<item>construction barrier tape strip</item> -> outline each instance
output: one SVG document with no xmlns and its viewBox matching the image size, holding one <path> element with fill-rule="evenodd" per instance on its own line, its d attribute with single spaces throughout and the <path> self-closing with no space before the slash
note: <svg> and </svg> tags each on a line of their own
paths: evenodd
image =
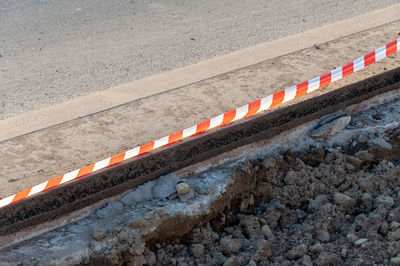
<svg viewBox="0 0 400 266">
<path fill-rule="evenodd" d="M 175 133 L 108 158 L 73 171 L 32 187 L 8 197 L 0 200 L 0 208 L 17 202 L 65 183 L 87 176 L 95 171 L 119 164 L 124 161 L 132 158 L 137 157 L 161 147 L 179 142 L 183 139 L 233 122 L 267 110 L 316 90 L 324 86 L 332 83 L 364 68 L 400 50 L 400 38 L 399 38 L 378 49 L 343 66 L 322 75 L 273 94 L 248 104 L 227 112 L 211 119 Z"/>
</svg>

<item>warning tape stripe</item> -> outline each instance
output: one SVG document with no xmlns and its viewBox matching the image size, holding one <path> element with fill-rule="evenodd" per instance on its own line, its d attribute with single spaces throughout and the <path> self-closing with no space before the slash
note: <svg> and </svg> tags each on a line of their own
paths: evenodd
<svg viewBox="0 0 400 266">
<path fill-rule="evenodd" d="M 96 171 L 115 165 L 132 158 L 137 157 L 156 149 L 162 147 L 176 143 L 185 138 L 199 134 L 211 129 L 219 127 L 241 119 L 264 111 L 312 92 L 324 86 L 332 83 L 364 68 L 400 50 L 400 38 L 379 48 L 372 52 L 349 63 L 322 75 L 275 93 L 253 102 L 230 111 L 186 129 L 180 131 L 121 153 L 108 158 L 73 171 L 17 193 L 6 198 L 0 200 L 0 208 L 17 202 L 42 192 L 56 187 L 60 185 L 86 176 Z"/>
</svg>

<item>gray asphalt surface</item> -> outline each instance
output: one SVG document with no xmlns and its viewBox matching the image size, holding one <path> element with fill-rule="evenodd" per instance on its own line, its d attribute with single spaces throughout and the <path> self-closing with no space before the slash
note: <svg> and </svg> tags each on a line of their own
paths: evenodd
<svg viewBox="0 0 400 266">
<path fill-rule="evenodd" d="M 262 0 L 247 0 L 243 1 L 221 0 L 182 1 L 176 0 L 163 1 L 125 0 L 73 0 L 63 1 L 41 0 L 26 0 L 22 1 L 2 0 L 0 4 L 0 120 L 11 116 L 31 110 L 40 108 L 117 85 L 221 55 L 267 41 L 279 38 L 398 3 L 400 0 Z"/>
</svg>

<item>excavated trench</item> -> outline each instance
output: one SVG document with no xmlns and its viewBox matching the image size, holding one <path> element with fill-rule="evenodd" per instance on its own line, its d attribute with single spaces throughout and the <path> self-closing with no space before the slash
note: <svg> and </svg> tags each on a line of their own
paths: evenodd
<svg viewBox="0 0 400 266">
<path fill-rule="evenodd" d="M 61 264 L 100 265 L 305 265 L 400 264 L 400 187 L 400 70 L 396 69 L 366 80 L 285 108 L 279 109 L 204 135 L 113 168 L 64 187 L 72 194 L 81 188 L 90 194 L 77 193 L 76 203 L 60 195 L 62 191 L 56 189 L 29 201 L 16 204 L 10 215 L 2 216 L 0 262 L 23 265 Z M 34 233 L 35 228 L 29 226 L 59 219 L 65 214 L 91 204 L 95 205 L 84 214 L 50 230 Z M 173 187 L 182 180 L 190 185 L 192 193 L 188 198 L 174 193 L 159 195 L 169 181 Z M 314 131 L 324 126 L 330 130 L 348 118 L 349 125 L 325 135 Z M 43 202 L 56 203 L 54 207 L 42 208 Z M 33 210 L 27 211 L 33 204 L 38 204 Z M 113 195 L 112 200 L 100 201 Z M 19 235 L 23 230 L 32 232 Z M 14 241 L 16 234 L 20 240 Z"/>
</svg>

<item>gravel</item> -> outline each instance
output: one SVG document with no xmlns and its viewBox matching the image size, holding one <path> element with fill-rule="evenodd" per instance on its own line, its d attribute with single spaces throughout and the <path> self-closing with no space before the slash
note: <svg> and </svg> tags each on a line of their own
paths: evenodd
<svg viewBox="0 0 400 266">
<path fill-rule="evenodd" d="M 283 155 L 261 161 L 246 162 L 252 166 L 243 171 L 257 178 L 261 184 L 265 183 L 272 188 L 267 200 L 256 199 L 244 209 L 234 207 L 223 214 L 224 219 L 218 218 L 202 226 L 196 228 L 184 237 L 175 238 L 148 248 L 157 256 L 157 265 L 340 265 L 390 264 L 400 265 L 400 218 L 400 179 L 400 127 L 379 135 L 369 141 L 363 140 L 353 145 L 354 139 L 349 139 L 347 144 L 333 148 L 312 148 L 294 153 L 290 150 Z M 382 143 L 382 139 L 392 147 L 386 153 L 376 152 L 376 143 Z M 196 257 L 193 252 L 194 245 L 201 245 L 201 249 L 196 246 Z"/>
</svg>

